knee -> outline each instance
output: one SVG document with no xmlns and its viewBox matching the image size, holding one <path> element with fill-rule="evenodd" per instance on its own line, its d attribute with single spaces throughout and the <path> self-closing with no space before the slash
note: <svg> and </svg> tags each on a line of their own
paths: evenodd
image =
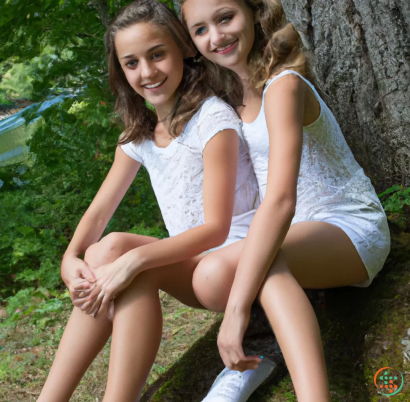
<svg viewBox="0 0 410 402">
<path fill-rule="evenodd" d="M 110 263 L 114 261 L 122 255 L 121 247 L 122 243 L 121 238 L 121 234 L 113 232 L 109 234 L 100 240 L 99 242 L 92 245 L 87 249 L 85 253 L 84 260 L 92 267 L 98 267 L 102 265 Z"/>
<path fill-rule="evenodd" d="M 213 311 L 224 312 L 226 307 L 235 274 L 234 270 L 230 269 L 229 264 L 222 259 L 211 256 L 207 256 L 198 265 L 194 272 L 193 279 L 193 288 L 196 296 L 202 305 L 208 309 Z"/>
</svg>

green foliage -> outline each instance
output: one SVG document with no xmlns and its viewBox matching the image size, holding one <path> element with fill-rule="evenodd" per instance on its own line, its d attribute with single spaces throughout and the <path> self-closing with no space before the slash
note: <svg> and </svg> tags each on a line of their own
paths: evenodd
<svg viewBox="0 0 410 402">
<path fill-rule="evenodd" d="M 400 227 L 401 229 L 406 230 L 410 230 L 410 187 L 405 188 L 405 187 L 399 185 L 395 185 L 378 195 L 380 199 L 388 217 L 389 221 Z"/>
<path fill-rule="evenodd" d="M 5 183 L 4 187 L 0 191 L 0 219 L 2 223 L 0 250 L 1 284 L 0 295 L 6 296 L 11 290 L 26 286 L 41 286 L 52 288 L 60 284 L 59 265 L 63 254 L 81 217 L 97 192 L 111 165 L 120 128 L 113 120 L 109 111 L 112 106 L 112 101 L 107 93 L 107 103 L 100 101 L 105 88 L 93 88 L 91 85 L 81 97 L 82 103 L 76 102 L 75 98 L 69 98 L 47 110 L 43 115 L 45 123 L 40 126 L 29 143 L 33 155 L 26 172 L 19 176 L 14 168 L 0 169 L 0 176 Z M 162 237 L 166 235 L 146 171 L 142 169 L 108 226 L 108 231 L 128 231 L 136 225 L 140 225 L 133 231 Z M 159 226 L 161 229 L 146 229 Z M 25 183 L 21 186 L 15 183 Z"/>
<path fill-rule="evenodd" d="M 8 304 L 21 304 L 40 287 L 51 289 L 62 287 L 60 276 L 60 264 L 62 256 L 81 217 L 91 202 L 108 172 L 112 163 L 117 140 L 122 128 L 113 112 L 114 100 L 109 92 L 103 40 L 105 29 L 94 1 L 70 0 L 0 0 L 0 71 L 2 96 L 12 98 L 26 97 L 39 102 L 61 93 L 69 95 L 64 101 L 42 112 L 43 122 L 37 129 L 29 143 L 31 153 L 24 165 L 0 168 L 0 218 L 2 228 L 0 234 L 0 300 L 12 296 L 17 298 L 7 299 Z M 161 237 L 167 236 L 147 173 L 142 167 L 130 189 L 108 225 L 106 232 L 123 231 Z M 130 1 L 120 0 L 106 0 L 106 9 L 111 17 Z M 50 300 L 50 306 L 58 306 L 58 302 Z M 29 120 L 35 116 L 33 112 L 25 117 Z"/>
<path fill-rule="evenodd" d="M 68 299 L 69 295 L 68 292 L 60 294 L 53 292 L 50 293 L 47 289 L 41 287 L 36 289 L 30 287 L 19 291 L 17 294 L 6 299 L 7 303 L 7 319 L 2 323 L 5 325 L 15 324 L 23 318 L 27 317 L 29 318 L 28 323 L 36 326 L 40 328 L 45 328 L 45 326 L 53 324 L 58 314 L 62 312 L 64 308 L 63 300 Z"/>
</svg>

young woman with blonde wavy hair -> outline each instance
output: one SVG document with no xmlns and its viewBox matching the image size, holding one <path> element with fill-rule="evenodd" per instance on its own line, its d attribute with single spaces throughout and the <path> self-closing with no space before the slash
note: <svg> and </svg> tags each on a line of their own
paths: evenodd
<svg viewBox="0 0 410 402">
<path fill-rule="evenodd" d="M 319 327 L 315 314 L 302 288 L 320 289 L 347 286 L 368 287 L 382 267 L 390 249 L 390 237 L 385 214 L 370 181 L 354 158 L 332 113 L 309 80 L 306 59 L 300 46 L 298 34 L 292 25 L 287 23 L 279 0 L 176 0 L 182 19 L 200 53 L 198 60 L 207 59 L 209 64 L 229 69 L 239 77 L 244 92 L 243 105 L 236 108 L 243 122 L 242 127 L 258 182 L 262 201 L 253 219 L 246 239 L 217 251 L 198 265 L 193 277 L 193 285 L 197 298 L 205 307 L 226 311 L 218 338 L 220 354 L 227 367 L 215 383 L 205 402 L 226 401 L 244 402 L 247 397 L 229 397 L 229 384 L 240 384 L 240 371 L 253 367 L 259 360 L 254 356 L 245 356 L 242 349 L 243 336 L 249 321 L 251 304 L 258 299 L 271 324 L 282 351 L 294 385 L 299 402 L 330 402 L 330 394 Z M 236 379 L 232 372 L 238 370 Z"/>
</svg>

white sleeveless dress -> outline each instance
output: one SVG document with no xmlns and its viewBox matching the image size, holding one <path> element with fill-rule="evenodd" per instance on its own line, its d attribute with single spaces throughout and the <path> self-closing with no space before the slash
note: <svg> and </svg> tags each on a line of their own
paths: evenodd
<svg viewBox="0 0 410 402">
<path fill-rule="evenodd" d="M 269 152 L 269 137 L 264 108 L 264 100 L 267 89 L 275 81 L 288 74 L 295 74 L 308 84 L 320 103 L 320 115 L 315 122 L 303 128 L 303 143 L 300 169 L 298 179 L 296 212 L 291 224 L 306 221 L 324 221 L 339 227 L 348 235 L 356 248 L 370 276 L 367 281 L 353 285 L 359 287 L 367 287 L 382 268 L 390 250 L 390 236 L 386 216 L 369 178 L 365 174 L 355 159 L 332 112 L 321 98 L 312 84 L 299 74 L 287 69 L 267 82 L 264 89 L 261 111 L 253 123 L 243 123 L 243 134 L 247 144 L 258 182 L 261 198 L 263 198 L 266 192 Z"/>
</svg>

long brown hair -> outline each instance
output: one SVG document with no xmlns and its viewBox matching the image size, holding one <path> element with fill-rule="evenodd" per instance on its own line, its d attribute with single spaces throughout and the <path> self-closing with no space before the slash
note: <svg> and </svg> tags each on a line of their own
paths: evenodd
<svg viewBox="0 0 410 402">
<path fill-rule="evenodd" d="M 211 76 L 207 68 L 193 58 L 197 52 L 189 35 L 175 13 L 165 5 L 156 0 L 138 0 L 130 4 L 119 12 L 107 30 L 105 40 L 109 72 L 109 82 L 112 93 L 117 97 L 115 107 L 116 112 L 120 115 L 125 125 L 125 129 L 119 140 L 119 144 L 125 144 L 131 142 L 138 144 L 145 140 L 153 139 L 153 133 L 158 121 L 156 114 L 147 104 L 144 98 L 137 94 L 128 82 L 117 57 L 114 41 L 116 33 L 138 23 L 149 23 L 154 24 L 171 36 L 177 45 L 182 51 L 184 59 L 184 70 L 182 80 L 177 90 L 176 102 L 166 122 L 167 129 L 171 136 L 176 137 L 180 135 L 184 126 L 194 115 L 199 109 L 204 100 L 211 96 L 218 96 L 231 103 L 240 103 L 242 99 L 235 77 L 227 72 L 218 71 L 216 76 Z"/>
<path fill-rule="evenodd" d="M 250 83 L 254 88 L 259 88 L 263 87 L 268 79 L 286 69 L 291 69 L 296 71 L 305 76 L 308 75 L 308 71 L 306 57 L 303 51 L 299 35 L 292 24 L 288 23 L 283 9 L 280 0 L 233 0 L 236 2 L 243 2 L 253 13 L 256 22 L 255 27 L 255 38 L 254 43 L 248 58 L 248 63 L 250 74 Z M 181 9 L 183 5 L 187 0 L 174 0 L 175 6 L 184 21 Z"/>
</svg>

